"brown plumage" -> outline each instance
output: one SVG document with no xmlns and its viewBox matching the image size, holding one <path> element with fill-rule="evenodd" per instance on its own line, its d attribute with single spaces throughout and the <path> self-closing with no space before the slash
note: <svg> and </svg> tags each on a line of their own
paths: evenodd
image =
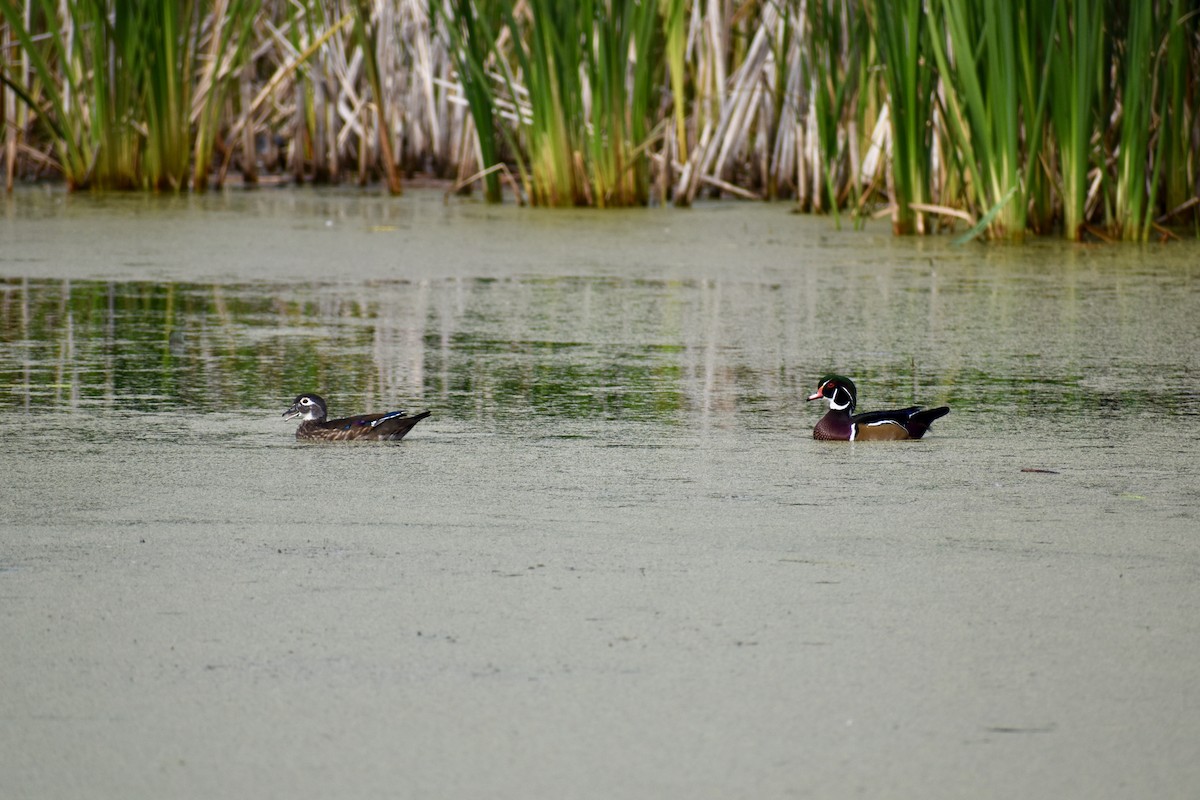
<svg viewBox="0 0 1200 800">
<path fill-rule="evenodd" d="M 298 396 L 292 406 L 282 414 L 284 419 L 300 418 L 302 422 L 296 430 L 296 439 L 331 441 L 364 440 L 400 440 L 421 420 L 429 416 L 431 412 L 426 411 L 410 416 L 402 411 L 360 415 L 327 421 L 327 408 L 324 398 L 307 392 Z"/>
</svg>

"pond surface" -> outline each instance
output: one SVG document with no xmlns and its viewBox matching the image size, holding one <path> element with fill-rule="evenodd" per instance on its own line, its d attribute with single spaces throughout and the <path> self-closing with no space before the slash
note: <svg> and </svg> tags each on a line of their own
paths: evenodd
<svg viewBox="0 0 1200 800">
<path fill-rule="evenodd" d="M 733 204 L 609 213 L 495 208 L 425 190 L 395 200 L 351 192 L 264 191 L 193 197 L 82 197 L 28 188 L 0 202 L 0 405 L 9 423 L 0 457 L 0 638 L 0 795 L 49 797 L 276 796 L 698 797 L 913 796 L 1189 796 L 1200 781 L 1200 253 L 1193 243 L 1137 248 L 1035 242 L 1018 248 L 893 239 L 883 223 L 856 232 L 776 206 Z M 809 438 L 822 409 L 803 400 L 829 370 L 855 377 L 861 409 L 945 403 L 953 409 L 921 443 L 829 444 Z M 434 412 L 398 445 L 298 445 L 280 414 L 300 391 L 323 393 L 335 414 L 402 408 Z"/>
</svg>

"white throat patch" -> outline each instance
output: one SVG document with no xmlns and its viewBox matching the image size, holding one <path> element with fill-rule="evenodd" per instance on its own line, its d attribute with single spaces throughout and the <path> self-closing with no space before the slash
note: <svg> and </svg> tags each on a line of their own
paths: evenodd
<svg viewBox="0 0 1200 800">
<path fill-rule="evenodd" d="M 829 407 L 833 410 L 839 411 L 846 410 L 850 405 L 849 401 L 842 403 L 838 403 L 831 397 L 827 398 L 829 402 Z"/>
</svg>

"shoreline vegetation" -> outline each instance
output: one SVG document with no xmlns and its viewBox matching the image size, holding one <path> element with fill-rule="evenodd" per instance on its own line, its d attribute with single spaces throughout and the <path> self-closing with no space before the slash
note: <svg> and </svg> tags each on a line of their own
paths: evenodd
<svg viewBox="0 0 1200 800">
<path fill-rule="evenodd" d="M 231 182 L 382 183 L 394 195 L 415 174 L 451 181 L 455 190 L 542 206 L 687 206 L 702 195 L 791 201 L 799 210 L 851 221 L 888 216 L 897 235 L 938 233 L 1012 241 L 1031 235 L 1135 241 L 1200 236 L 1200 6 L 1193 0 L 1014 0 L 691 0 L 166 0 L 6 0 L 0 3 L 0 138 L 6 183 L 62 178 L 71 190 L 205 191 Z"/>
</svg>

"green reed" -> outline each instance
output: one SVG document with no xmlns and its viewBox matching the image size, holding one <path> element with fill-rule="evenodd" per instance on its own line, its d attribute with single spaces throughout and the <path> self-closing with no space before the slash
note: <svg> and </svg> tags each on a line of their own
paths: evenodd
<svg viewBox="0 0 1200 800">
<path fill-rule="evenodd" d="M 367 80 L 374 99 L 377 122 L 376 127 L 384 176 L 389 192 L 394 195 L 400 194 L 402 189 L 401 178 L 392 143 L 392 129 L 389 98 L 383 88 L 383 80 L 378 56 L 379 48 L 378 25 L 372 14 L 372 9 L 367 0 L 354 0 L 354 35 L 363 57 Z"/>
<path fill-rule="evenodd" d="M 1147 76 L 1154 76 L 1154 39 L 1152 3 L 1130 3 L 1123 40 L 1124 50 L 1120 63 L 1122 74 L 1120 143 L 1116 151 L 1116 178 L 1113 226 L 1124 239 L 1145 240 L 1149 236 L 1153 207 L 1150 201 L 1154 194 L 1154 180 L 1150 182 L 1148 154 L 1152 130 L 1151 118 L 1153 83 L 1147 88 Z"/>
<path fill-rule="evenodd" d="M 688 70 L 685 58 L 687 41 L 687 5 L 685 0 L 662 0 L 665 47 L 664 56 L 669 70 L 676 142 L 674 150 L 684 158 L 688 152 L 686 86 Z"/>
<path fill-rule="evenodd" d="M 701 192 L 769 199 L 794 195 L 803 209 L 824 212 L 889 210 L 896 233 L 933 233 L 932 218 L 969 220 L 973 233 L 1012 240 L 1030 232 L 1140 239 L 1200 220 L 1197 184 L 1200 154 L 1194 141 L 1200 90 L 1200 16 L 1186 0 L 1013 0 L 779 0 L 763 4 L 727 0 L 428 0 L 428 5 L 381 0 L 167 0 L 12 0 L 0 3 L 0 42 L 13 41 L 0 62 L 0 78 L 29 113 L 4 120 L 30 152 L 54 154 L 25 160 L 27 176 L 55 161 L 72 188 L 202 189 L 238 156 L 249 182 L 261 146 L 265 167 L 320 181 L 380 175 L 398 192 L 401 168 L 427 166 L 462 183 L 483 180 L 488 201 L 500 201 L 501 173 L 516 172 L 525 196 L 538 205 L 635 205 L 649 203 L 651 185 L 663 201 L 687 205 Z"/>
<path fill-rule="evenodd" d="M 649 165 L 644 152 L 649 136 L 650 117 L 658 100 L 656 89 L 663 74 L 662 29 L 656 4 L 647 0 L 610 0 L 595 5 L 590 0 L 582 3 L 584 19 L 594 19 L 591 40 L 585 39 L 585 61 L 590 91 L 591 127 L 584 131 L 590 156 L 589 177 L 596 206 L 644 205 L 649 199 Z"/>
<path fill-rule="evenodd" d="M 34 67 L 37 85 L 20 86 L 5 73 L 5 81 L 21 95 L 51 130 L 64 175 L 71 187 L 181 189 L 187 185 L 195 130 L 200 173 L 219 124 L 219 66 L 228 63 L 230 36 L 223 33 L 241 20 L 242 40 L 253 14 L 250 1 L 217 2 L 211 9 L 195 2 L 140 3 L 135 0 L 67 0 L 61 19 L 57 3 L 44 0 L 34 8 L 31 23 L 46 34 L 38 44 L 14 4 L 0 6 Z M 197 125 L 191 117 L 197 92 L 211 100 Z M 205 63 L 197 50 L 207 35 L 210 45 Z"/>
<path fill-rule="evenodd" d="M 1163 208 L 1164 216 L 1172 216 L 1189 203 L 1197 207 L 1195 188 L 1200 167 L 1192 147 L 1189 131 L 1193 130 L 1197 114 L 1197 78 L 1200 68 L 1196 63 L 1200 53 L 1192 49 L 1196 44 L 1196 15 L 1194 11 L 1185 13 L 1183 0 L 1171 0 L 1164 27 L 1165 46 L 1161 76 L 1162 81 L 1158 107 L 1159 123 L 1156 134 L 1160 136 L 1158 162 L 1162 167 Z M 1191 219 L 1200 221 L 1194 210 Z"/>
<path fill-rule="evenodd" d="M 528 196 L 535 205 L 565 206 L 569 205 L 622 206 L 647 202 L 649 176 L 644 149 L 647 143 L 650 115 L 657 103 L 655 87 L 663 74 L 661 30 L 656 3 L 636 0 L 586 0 L 575 5 L 546 0 L 530 0 L 502 6 L 501 15 L 510 34 L 511 53 L 493 49 L 492 58 L 504 65 L 509 99 L 515 109 L 521 151 L 514 155 Z"/>
<path fill-rule="evenodd" d="M 1035 8 L 1044 6 L 1044 0 L 1021 0 L 1015 10 L 1017 17 L 1017 60 L 1021 64 L 1020 101 L 1026 112 L 1026 123 L 1021 131 L 1024 165 L 1021 189 L 1025 197 L 1025 226 L 1028 231 L 1040 234 L 1051 233 L 1054 229 L 1056 209 L 1055 182 L 1048 165 L 1054 162 L 1054 145 L 1047 120 L 1049 96 L 1050 32 L 1047 26 L 1036 27 L 1037 17 Z M 1035 110 L 1031 118 L 1028 112 L 1029 108 Z"/>
<path fill-rule="evenodd" d="M 1061 188 L 1063 232 L 1068 238 L 1081 239 L 1087 221 L 1088 175 L 1095 160 L 1093 138 L 1097 131 L 1097 99 L 1102 80 L 1101 46 L 1105 28 L 1105 7 L 1090 0 L 1057 0 L 1050 8 L 1050 19 L 1042 21 L 1053 33 L 1053 43 L 1049 46 L 1051 66 L 1047 79 L 1050 95 L 1050 117 L 1057 143 L 1059 178 Z"/>
<path fill-rule="evenodd" d="M 195 33 L 201 21 L 201 9 L 196 2 L 141 3 L 136 0 L 117 0 L 113 16 L 116 38 L 142 94 L 139 104 L 129 110 L 133 120 L 141 116 L 145 119 L 145 143 L 140 172 L 142 181 L 155 189 L 180 189 L 187 185 L 191 148 L 191 112 L 194 94 L 198 90 L 197 57 L 200 41 Z"/>
<path fill-rule="evenodd" d="M 573 4 L 558 3 L 553 0 L 530 0 L 527 26 L 516 18 L 515 3 L 505 10 L 521 80 L 528 96 L 529 112 L 517 111 L 524 139 L 529 167 L 522 169 L 528 196 L 535 205 L 586 205 L 590 201 L 583 173 L 582 151 L 584 134 L 583 79 L 580 68 L 584 59 L 582 15 Z M 519 97 L 514 91 L 513 102 L 519 107 Z"/>
<path fill-rule="evenodd" d="M 194 79 L 197 86 L 193 107 L 198 106 L 192 133 L 192 186 L 202 192 L 207 186 L 216 143 L 221 129 L 228 121 L 224 116 L 226 103 L 236 87 L 236 82 L 246 63 L 248 47 L 253 38 L 252 29 L 260 10 L 261 0 L 218 0 L 210 19 L 207 46 L 197 50 L 204 55 L 195 67 Z"/>
<path fill-rule="evenodd" d="M 807 70 L 811 77 L 812 99 L 821 164 L 817 165 L 823 177 L 823 192 L 813 193 L 812 206 L 814 211 L 829 210 L 836 215 L 844 193 L 849 195 L 851 204 L 857 206 L 861 189 L 859 175 L 845 175 L 847 162 L 851 160 L 851 150 L 860 147 L 860 142 L 847 135 L 851 120 L 856 123 L 855 129 L 862 131 L 869 104 L 862 92 L 870 44 L 868 19 L 859 3 L 830 0 L 814 0 L 805 7 L 808 37 Z"/>
<path fill-rule="evenodd" d="M 1044 85 L 1045 68 L 1032 57 L 1038 48 L 1031 44 L 1020 4 L 983 3 L 974 5 L 953 0 L 943 0 L 934 7 L 934 29 L 945 29 L 946 37 L 932 36 L 930 40 L 940 74 L 946 106 L 945 122 L 964 177 L 968 203 L 978 215 L 989 214 L 991 238 L 1020 238 L 1025 234 L 1028 203 L 1027 190 L 1035 161 L 1023 146 L 1023 133 L 1031 143 L 1040 141 L 1046 91 L 1032 88 Z"/>
<path fill-rule="evenodd" d="M 93 87 L 90 72 L 82 67 L 95 49 L 104 54 L 108 48 L 107 28 L 102 17 L 95 19 L 93 3 L 78 3 L 68 7 L 70 12 L 65 20 L 59 20 L 54 0 L 42 0 L 23 10 L 14 3 L 0 3 L 0 11 L 9 29 L 20 44 L 31 69 L 29 83 L 18 80 L 5 61 L 0 77 L 34 112 L 39 124 L 48 131 L 66 181 L 73 189 L 85 186 L 95 180 L 101 128 L 112 123 L 111 105 L 101 85 Z M 34 31 L 44 34 L 35 42 Z M 92 35 L 77 35 L 77 28 Z"/>
<path fill-rule="evenodd" d="M 1119 62 L 1121 101 L 1116 156 L 1116 177 L 1110 230 L 1126 240 L 1148 241 L 1158 215 L 1165 220 L 1184 207 L 1197 204 L 1192 189 L 1196 167 L 1194 155 L 1185 141 L 1195 110 L 1194 97 L 1189 107 L 1190 64 L 1186 51 L 1186 32 L 1194 13 L 1185 15 L 1179 1 L 1130 5 L 1122 32 Z"/>
<path fill-rule="evenodd" d="M 809 65 L 802 56 L 804 21 L 799 13 L 794 14 L 785 12 L 779 14 L 768 41 L 774 68 L 765 70 L 767 75 L 754 128 L 756 132 L 753 147 L 759 154 L 757 168 L 759 172 L 760 193 L 765 199 L 774 200 L 786 195 L 790 184 L 798 184 L 798 178 L 790 171 L 780 167 L 780 156 L 785 149 L 793 149 L 797 126 L 795 122 L 802 99 L 797 89 L 797 71 L 802 76 Z"/>
<path fill-rule="evenodd" d="M 435 0 L 431 4 L 431 17 L 442 21 L 451 43 L 451 53 L 475 128 L 481 163 L 479 167 L 485 174 L 485 198 L 490 202 L 501 202 L 500 175 L 492 167 L 500 163 L 495 103 L 488 67 L 503 20 L 500 5 L 496 0 L 450 0 L 448 10 Z"/>
<path fill-rule="evenodd" d="M 935 75 L 931 65 L 930 27 L 923 0 L 873 0 L 870 4 L 873 36 L 879 49 L 883 78 L 890 104 L 892 144 L 891 191 L 893 199 L 893 231 L 898 234 L 925 232 L 924 216 L 912 206 L 929 204 L 931 194 L 933 94 L 935 87 Z"/>
</svg>

